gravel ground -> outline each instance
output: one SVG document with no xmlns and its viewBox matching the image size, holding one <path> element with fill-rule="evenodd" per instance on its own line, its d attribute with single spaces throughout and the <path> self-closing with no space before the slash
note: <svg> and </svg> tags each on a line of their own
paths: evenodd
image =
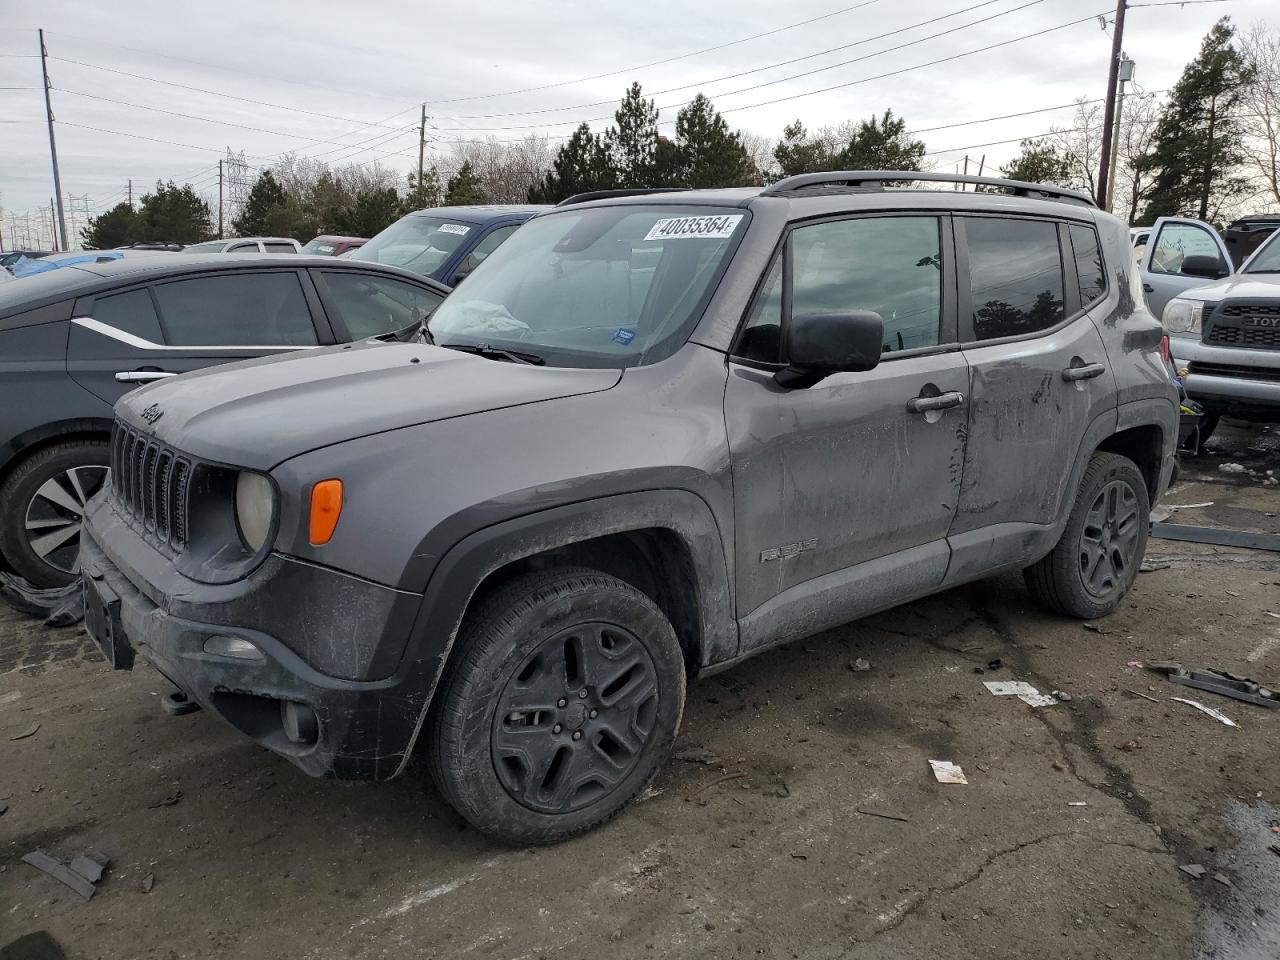
<svg viewBox="0 0 1280 960">
<path fill-rule="evenodd" d="M 78 629 L 53 630 L 0 609 L 0 862 L 0 944 L 44 929 L 74 958 L 674 957 L 865 958 L 898 957 L 1273 958 L 1280 954 L 1280 858 L 1267 850 L 1280 820 L 1279 713 L 1175 686 L 1129 662 L 1168 659 L 1280 681 L 1280 555 L 1153 540 L 1147 555 L 1160 561 L 1114 616 L 1091 626 L 1052 617 L 1031 604 L 1017 576 L 976 584 L 778 649 L 691 687 L 678 755 L 645 798 L 607 827 L 560 847 L 522 852 L 492 844 L 470 830 L 440 801 L 420 764 L 401 780 L 379 785 L 311 780 L 204 714 L 168 719 L 157 702 L 170 688 L 153 670 L 110 673 Z M 1263 485 L 1267 469 L 1280 471 L 1280 429 L 1233 425 L 1206 456 L 1189 460 L 1166 504 L 1180 506 L 1171 521 L 1280 533 L 1280 488 Z M 90 850 L 111 857 L 110 868 L 90 903 L 19 860 L 38 847 L 67 857 Z M 1019 679 L 1072 699 L 1039 709 L 986 692 L 981 681 Z M 960 763 L 968 785 L 941 785 L 929 773 L 930 758 Z M 1182 694 L 1222 710 L 1238 724 L 1234 729 L 1170 698 Z M 1223 462 L 1240 463 L 1253 473 L 1221 472 Z M 1178 868 L 1195 863 L 1206 868 L 1199 880 Z"/>
</svg>

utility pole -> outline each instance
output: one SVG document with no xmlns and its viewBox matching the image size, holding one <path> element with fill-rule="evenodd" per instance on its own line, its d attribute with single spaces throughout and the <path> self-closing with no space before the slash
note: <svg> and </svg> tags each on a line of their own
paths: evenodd
<svg viewBox="0 0 1280 960">
<path fill-rule="evenodd" d="M 133 210 L 133 203 L 132 182 L 131 177 L 128 181 L 128 205 L 131 211 Z"/>
<path fill-rule="evenodd" d="M 220 239 L 224 236 L 223 225 L 223 211 L 224 207 L 223 200 L 223 161 L 221 158 L 218 162 L 218 235 Z"/>
<path fill-rule="evenodd" d="M 1113 134 L 1105 209 L 1110 213 L 1114 211 L 1117 162 L 1120 149 L 1123 103 L 1125 96 L 1125 84 L 1133 80 L 1135 67 L 1135 62 L 1128 59 L 1122 52 L 1118 76 L 1119 84 Z"/>
<path fill-rule="evenodd" d="M 54 234 L 54 229 L 58 224 L 58 219 L 55 210 L 54 201 L 51 197 L 50 207 L 51 227 L 51 238 L 53 241 L 52 245 L 55 252 L 59 252 L 57 238 Z M 62 235 L 62 252 L 67 251 L 66 242 L 65 225 Z"/>
<path fill-rule="evenodd" d="M 57 203 L 57 219 L 63 250 L 67 248 L 67 237 L 65 221 L 62 210 L 62 195 L 60 181 L 60 176 L 53 125 L 54 119 L 51 106 L 50 87 L 47 70 L 47 53 L 43 38 L 43 29 L 38 31 L 45 103 L 55 192 Z"/>
<path fill-rule="evenodd" d="M 1115 123 L 1115 112 L 1118 78 L 1121 56 L 1127 0 L 1117 0 L 1105 106 L 1098 180 L 1097 204 L 1104 209 L 1110 209 L 1111 185 L 1109 179 L 1113 146 L 1113 127 Z"/>
<path fill-rule="evenodd" d="M 423 187 L 425 136 L 426 122 L 425 101 L 421 106 L 419 149 L 417 172 L 417 189 L 421 197 Z"/>
</svg>

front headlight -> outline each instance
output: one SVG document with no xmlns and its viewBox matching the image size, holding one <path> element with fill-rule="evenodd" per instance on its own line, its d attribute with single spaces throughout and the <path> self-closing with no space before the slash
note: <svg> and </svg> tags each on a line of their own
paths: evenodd
<svg viewBox="0 0 1280 960">
<path fill-rule="evenodd" d="M 1178 298 L 1168 301 L 1164 311 L 1162 321 L 1167 332 L 1174 335 L 1183 334 L 1200 335 L 1204 306 L 1203 301 L 1194 301 Z"/>
<path fill-rule="evenodd" d="M 257 553 L 266 543 L 271 530 L 275 507 L 275 493 L 270 481 L 264 474 L 242 471 L 237 476 L 235 488 L 235 503 L 237 524 L 240 536 L 246 548 L 252 553 Z"/>
</svg>

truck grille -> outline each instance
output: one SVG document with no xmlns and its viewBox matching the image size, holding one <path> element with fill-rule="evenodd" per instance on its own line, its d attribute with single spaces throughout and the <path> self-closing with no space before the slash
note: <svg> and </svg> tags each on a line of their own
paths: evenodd
<svg viewBox="0 0 1280 960">
<path fill-rule="evenodd" d="M 1267 349 L 1280 349 L 1280 326 L 1252 326 L 1249 321 L 1259 319 L 1280 319 L 1280 301 L 1272 302 L 1263 301 L 1254 303 L 1229 302 L 1220 305 L 1214 314 L 1212 324 L 1204 341 L 1208 344 Z"/>
<path fill-rule="evenodd" d="M 1276 382 L 1280 382 L 1280 368 L 1269 368 L 1222 364 L 1193 361 L 1190 365 L 1189 372 L 1194 374 Z"/>
<path fill-rule="evenodd" d="M 158 442 L 117 421 L 113 428 L 111 451 L 113 497 L 121 512 L 127 516 L 153 540 L 180 550 L 185 547 L 188 535 L 187 504 L 192 468 L 191 462 Z"/>
</svg>

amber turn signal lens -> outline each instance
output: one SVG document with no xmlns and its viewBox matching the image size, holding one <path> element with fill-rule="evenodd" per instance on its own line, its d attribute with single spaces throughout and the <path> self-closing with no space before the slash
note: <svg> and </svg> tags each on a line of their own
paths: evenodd
<svg viewBox="0 0 1280 960">
<path fill-rule="evenodd" d="M 342 509 L 344 489 L 342 481 L 337 479 L 327 479 L 315 484 L 312 491 L 310 517 L 310 541 L 312 545 L 322 545 L 329 542 L 338 524 Z"/>
</svg>

